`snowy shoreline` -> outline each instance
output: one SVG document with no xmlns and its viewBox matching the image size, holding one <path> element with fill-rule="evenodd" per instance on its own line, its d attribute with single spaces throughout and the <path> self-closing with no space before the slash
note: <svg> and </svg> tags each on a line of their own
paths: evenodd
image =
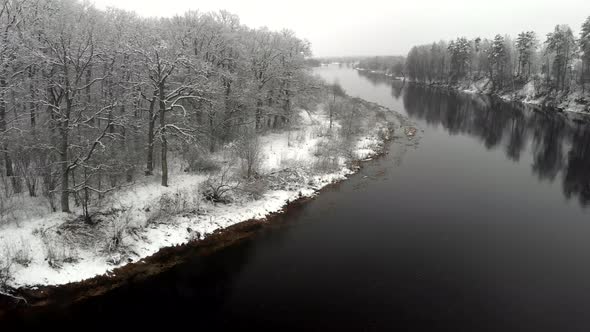
<svg viewBox="0 0 590 332">
<path fill-rule="evenodd" d="M 575 91 L 567 95 L 555 106 L 546 106 L 547 102 L 551 102 L 547 96 L 543 96 L 534 98 L 535 89 L 531 81 L 521 89 L 516 91 L 504 93 L 494 93 L 484 90 L 488 80 L 483 80 L 466 83 L 461 83 L 454 85 L 436 82 L 432 83 L 417 82 L 409 79 L 404 79 L 409 83 L 425 86 L 451 90 L 464 93 L 499 98 L 507 102 L 514 102 L 537 107 L 544 107 L 555 110 L 557 112 L 565 112 L 584 115 L 590 115 L 590 106 L 577 103 L 576 100 L 582 96 L 581 91 Z M 393 80 L 404 80 L 403 78 L 395 77 L 384 72 L 375 71 L 371 71 L 361 68 L 355 68 L 356 70 L 363 71 L 391 78 Z"/>
<path fill-rule="evenodd" d="M 231 203 L 225 204 L 209 202 L 201 199 L 202 193 L 199 189 L 208 178 L 206 174 L 175 174 L 169 187 L 161 187 L 155 181 L 142 183 L 116 195 L 102 205 L 109 205 L 109 210 L 104 210 L 100 227 L 84 225 L 74 214 L 55 213 L 0 227 L 0 243 L 4 243 L 4 259 L 16 262 L 11 264 L 10 276 L 6 283 L 9 289 L 34 289 L 38 287 L 63 285 L 86 280 L 97 276 L 108 275 L 114 270 L 140 261 L 157 253 L 164 248 L 177 246 L 204 239 L 210 234 L 245 221 L 265 218 L 270 215 L 281 212 L 289 203 L 305 197 L 314 197 L 324 186 L 344 180 L 359 169 L 353 163 L 373 158 L 382 152 L 393 131 L 401 129 L 404 124 L 400 115 L 366 102 L 375 113 L 365 119 L 361 132 L 352 139 L 353 143 L 348 155 L 339 154 L 331 162 L 336 164 L 328 171 L 319 171 L 311 166 L 324 159 L 319 150 L 331 143 L 331 136 L 327 135 L 328 115 L 320 108 L 314 114 L 301 110 L 298 128 L 287 131 L 270 133 L 263 136 L 260 141 L 263 158 L 261 168 L 267 178 L 271 179 L 271 188 L 255 198 L 239 194 Z M 121 249 L 113 252 L 105 252 L 102 234 L 106 233 L 105 238 L 115 231 L 120 220 L 125 220 Z M 146 222 L 152 218 L 163 198 L 174 197 L 184 208 L 175 209 L 175 213 L 162 215 L 154 222 Z M 25 249 L 28 260 L 25 264 L 18 264 L 18 254 Z M 389 112 L 388 119 L 377 119 L 377 112 Z M 52 263 L 50 255 L 56 255 L 62 258 L 59 264 Z M 60 243 L 60 247 L 48 248 L 48 243 Z M 341 125 L 336 121 L 333 126 L 337 130 Z M 217 155 L 221 161 L 225 158 L 221 155 Z"/>
</svg>

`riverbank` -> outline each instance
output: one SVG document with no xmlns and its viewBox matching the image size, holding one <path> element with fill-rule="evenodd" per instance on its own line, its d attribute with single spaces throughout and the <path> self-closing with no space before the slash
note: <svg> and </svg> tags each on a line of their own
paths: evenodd
<svg viewBox="0 0 590 332">
<path fill-rule="evenodd" d="M 105 274 L 96 276 L 82 281 L 69 283 L 64 285 L 50 285 L 12 289 L 11 293 L 0 296 L 0 320 L 9 313 L 13 315 L 23 313 L 35 315 L 36 311 L 43 311 L 45 307 L 56 304 L 68 306 L 82 300 L 101 295 L 125 285 L 141 281 L 165 271 L 195 256 L 206 256 L 245 239 L 251 236 L 265 227 L 269 227 L 282 217 L 297 209 L 313 197 L 302 197 L 288 203 L 279 211 L 269 214 L 263 218 L 242 221 L 222 229 L 218 229 L 201 240 L 191 240 L 184 244 L 162 248 L 152 255 L 144 258 L 137 262 L 122 265 Z M 329 187 L 328 185 L 317 191 L 318 194 Z"/>
<path fill-rule="evenodd" d="M 543 93 L 539 93 L 533 82 L 529 82 L 516 90 L 506 89 L 496 92 L 491 91 L 489 81 L 485 79 L 473 82 L 467 82 L 459 83 L 455 85 L 435 83 L 429 85 L 443 87 L 467 93 L 484 95 L 496 97 L 508 102 L 517 102 L 528 105 L 551 109 L 555 109 L 556 111 L 567 112 L 590 115 L 590 104 L 586 99 L 584 94 L 579 89 L 568 93 L 564 93 L 553 96 Z"/>
<path fill-rule="evenodd" d="M 588 94 L 583 93 L 582 89 L 578 87 L 569 92 L 557 93 L 549 93 L 544 89 L 542 84 L 537 84 L 533 81 L 529 81 L 517 88 L 512 89 L 508 88 L 497 91 L 492 91 L 490 82 L 487 78 L 475 81 L 466 81 L 450 87 L 468 93 L 476 93 L 494 96 L 510 102 L 515 102 L 547 108 L 552 108 L 561 111 L 585 114 L 590 114 L 590 104 L 587 99 Z"/>
<path fill-rule="evenodd" d="M 196 174 L 175 174 L 173 183 L 167 189 L 148 181 L 114 194 L 103 202 L 103 208 L 96 211 L 96 222 L 92 224 L 82 223 L 75 214 L 55 213 L 6 225 L 0 228 L 0 240 L 4 245 L 2 256 L 4 271 L 4 292 L 23 297 L 29 302 L 42 304 L 64 289 L 76 290 L 75 294 L 84 294 L 78 290 L 94 289 L 93 285 L 100 284 L 105 291 L 128 279 L 132 275 L 150 275 L 172 263 L 173 247 L 189 244 L 208 249 L 238 240 L 277 214 L 318 194 L 322 188 L 344 179 L 357 170 L 359 161 L 370 159 L 382 153 L 386 142 L 403 127 L 407 125 L 407 119 L 380 106 L 356 98 L 348 100 L 363 117 L 353 119 L 345 114 L 338 115 L 330 131 L 328 115 L 322 104 L 313 112 L 301 110 L 290 131 L 268 132 L 259 142 L 260 159 L 259 172 L 251 182 L 238 177 L 240 165 L 228 165 L 231 156 L 225 151 L 209 157 L 222 168 L 215 172 L 200 172 Z M 218 187 L 231 188 L 218 200 L 205 200 L 204 195 L 214 183 Z M 15 299 L 4 299 L 11 303 Z"/>
<path fill-rule="evenodd" d="M 475 80 L 464 80 L 453 84 L 442 82 L 432 82 L 430 83 L 407 80 L 401 77 L 395 77 L 391 74 L 385 72 L 355 68 L 360 71 L 383 76 L 395 80 L 407 81 L 416 84 L 425 86 L 443 88 L 473 94 L 478 94 L 496 97 L 509 102 L 517 102 L 528 105 L 552 109 L 559 111 L 590 115 L 590 94 L 587 90 L 585 94 L 579 86 L 566 93 L 548 93 L 542 84 L 537 84 L 533 81 L 529 81 L 525 84 L 521 84 L 518 88 L 507 88 L 495 91 L 492 88 L 490 80 L 486 78 Z"/>
</svg>

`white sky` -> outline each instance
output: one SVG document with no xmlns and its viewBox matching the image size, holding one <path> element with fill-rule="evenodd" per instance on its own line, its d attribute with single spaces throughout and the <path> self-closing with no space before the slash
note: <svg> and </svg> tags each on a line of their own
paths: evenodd
<svg viewBox="0 0 590 332">
<path fill-rule="evenodd" d="M 543 42 L 545 34 L 551 31 L 556 24 L 569 24 L 577 34 L 582 23 L 590 14 L 590 0 L 418 0 L 357 0 L 353 1 L 315 0 L 208 0 L 91 0 L 100 8 L 112 6 L 134 11 L 143 16 L 172 16 L 190 9 L 204 11 L 214 11 L 225 9 L 239 16 L 242 23 L 252 27 L 266 26 L 276 30 L 287 28 L 295 31 L 297 35 L 310 41 L 315 56 L 381 55 L 396 54 L 405 55 L 411 46 L 443 39 L 450 39 L 460 36 L 473 37 L 478 36 L 492 38 L 496 33 L 514 35 L 524 30 L 535 30 Z"/>
</svg>

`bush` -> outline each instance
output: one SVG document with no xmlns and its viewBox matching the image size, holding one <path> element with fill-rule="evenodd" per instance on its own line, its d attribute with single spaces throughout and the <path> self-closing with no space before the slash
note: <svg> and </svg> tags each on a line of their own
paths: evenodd
<svg viewBox="0 0 590 332">
<path fill-rule="evenodd" d="M 326 140 L 328 141 L 323 141 L 317 144 L 316 149 L 313 155 L 317 158 L 313 166 L 318 171 L 327 173 L 335 171 L 339 168 L 339 161 L 341 154 L 341 147 L 338 141 Z"/>
<path fill-rule="evenodd" d="M 107 232 L 107 238 L 105 251 L 108 253 L 112 253 L 116 251 L 123 245 L 123 241 L 129 227 L 129 225 L 132 219 L 131 214 L 133 209 L 129 207 L 124 209 L 118 216 L 118 218 L 114 218 L 111 220 L 109 229 Z"/>
<path fill-rule="evenodd" d="M 297 190 L 306 183 L 308 176 L 306 172 L 306 168 L 296 167 L 290 168 L 283 168 L 277 171 L 271 173 L 265 176 L 266 186 L 274 190 Z"/>
<path fill-rule="evenodd" d="M 165 193 L 159 198 L 153 209 L 148 209 L 152 213 L 148 216 L 147 223 L 149 224 L 167 217 L 177 215 L 182 213 L 195 211 L 198 210 L 200 204 L 201 194 L 198 187 L 193 187 L 195 188 L 180 189 L 175 192 Z"/>
<path fill-rule="evenodd" d="M 240 183 L 231 178 L 230 173 L 231 168 L 229 165 L 224 168 L 224 170 L 218 174 L 210 175 L 208 179 L 204 182 L 204 186 L 203 195 L 205 199 L 217 203 L 228 203 L 231 201 L 230 194 L 239 187 Z"/>
<path fill-rule="evenodd" d="M 187 172 L 204 172 L 208 173 L 220 171 L 220 166 L 217 162 L 210 158 L 210 156 L 202 154 L 193 153 L 184 157 L 188 159 L 188 164 L 183 171 Z"/>
</svg>

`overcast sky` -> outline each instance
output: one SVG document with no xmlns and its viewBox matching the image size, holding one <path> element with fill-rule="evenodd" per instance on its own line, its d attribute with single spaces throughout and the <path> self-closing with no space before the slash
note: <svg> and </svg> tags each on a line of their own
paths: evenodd
<svg viewBox="0 0 590 332">
<path fill-rule="evenodd" d="M 569 24 L 577 34 L 582 23 L 590 14 L 590 0 L 424 0 L 358 0 L 354 1 L 310 0 L 285 1 L 280 0 L 93 0 L 98 7 L 113 6 L 134 11 L 143 16 L 172 16 L 190 9 L 205 11 L 227 10 L 238 15 L 243 23 L 251 27 L 267 26 L 276 30 L 287 28 L 295 31 L 299 37 L 311 41 L 314 56 L 406 54 L 411 46 L 443 39 L 451 39 L 459 36 L 474 37 L 493 37 L 496 33 L 515 35 L 522 30 L 535 30 L 542 38 L 557 24 Z"/>
</svg>

